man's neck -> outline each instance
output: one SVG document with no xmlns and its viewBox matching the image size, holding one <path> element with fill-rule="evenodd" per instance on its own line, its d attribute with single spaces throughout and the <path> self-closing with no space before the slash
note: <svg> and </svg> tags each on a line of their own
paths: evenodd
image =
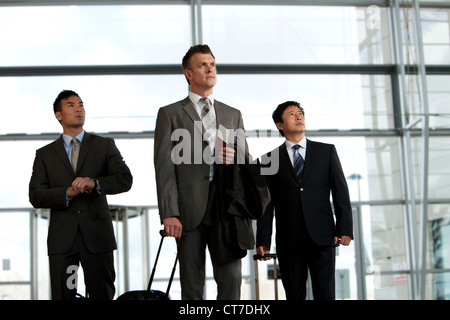
<svg viewBox="0 0 450 320">
<path fill-rule="evenodd" d="M 202 97 L 207 97 L 213 94 L 213 88 L 207 89 L 202 90 L 197 88 L 193 88 L 191 87 L 190 91 Z"/>
<path fill-rule="evenodd" d="M 294 134 L 287 136 L 285 136 L 286 140 L 287 140 L 293 143 L 293 144 L 297 144 L 305 137 L 305 133 L 304 132 L 302 133 Z"/>
<path fill-rule="evenodd" d="M 83 130 L 83 127 L 79 128 L 70 128 L 65 127 L 63 130 L 64 134 L 69 135 L 67 136 L 75 137 L 79 135 Z"/>
</svg>

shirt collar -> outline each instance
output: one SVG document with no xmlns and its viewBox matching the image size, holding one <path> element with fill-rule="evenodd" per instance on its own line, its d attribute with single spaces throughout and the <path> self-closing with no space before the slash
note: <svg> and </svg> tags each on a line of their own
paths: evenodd
<svg viewBox="0 0 450 320">
<path fill-rule="evenodd" d="M 70 136 L 64 133 L 63 134 L 63 139 L 66 146 L 70 146 L 71 140 L 72 142 L 73 137 Z M 85 131 L 83 129 L 76 137 L 80 144 L 83 139 Z"/>
<path fill-rule="evenodd" d="M 306 136 L 302 137 L 304 138 L 297 144 L 299 145 L 306 150 L 306 146 L 307 142 Z M 287 148 L 290 149 L 295 145 L 294 143 L 288 140 L 286 140 L 285 143 Z"/>
<path fill-rule="evenodd" d="M 195 104 L 193 105 L 197 105 L 199 101 L 202 97 L 201 96 L 196 94 L 192 92 L 189 92 L 189 96 L 190 100 Z M 214 99 L 213 95 L 211 95 L 207 97 L 209 99 L 212 106 L 214 105 Z"/>
</svg>

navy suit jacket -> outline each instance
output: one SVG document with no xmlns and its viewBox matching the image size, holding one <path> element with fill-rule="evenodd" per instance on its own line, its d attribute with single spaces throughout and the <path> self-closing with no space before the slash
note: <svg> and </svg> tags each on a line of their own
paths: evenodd
<svg viewBox="0 0 450 320">
<path fill-rule="evenodd" d="M 316 142 L 307 139 L 306 157 L 302 181 L 299 185 L 286 149 L 285 143 L 265 156 L 262 161 L 263 164 L 273 165 L 274 161 L 278 161 L 279 166 L 275 174 L 267 176 L 271 198 L 271 202 L 262 218 L 258 220 L 257 231 L 257 246 L 264 245 L 270 247 L 271 242 L 273 218 L 275 213 L 276 221 L 276 240 L 277 252 L 292 252 L 298 249 L 300 236 L 301 216 L 299 212 L 303 210 L 304 224 L 311 238 L 317 245 L 326 246 L 334 246 L 334 236 L 349 236 L 353 238 L 352 217 L 352 210 L 346 180 L 334 145 Z M 330 200 L 331 193 L 334 210 L 334 216 Z"/>
</svg>

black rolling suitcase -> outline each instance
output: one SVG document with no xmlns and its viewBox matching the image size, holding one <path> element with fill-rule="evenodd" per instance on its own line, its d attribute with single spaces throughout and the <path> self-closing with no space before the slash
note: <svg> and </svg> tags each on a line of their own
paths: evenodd
<svg viewBox="0 0 450 320">
<path fill-rule="evenodd" d="M 117 300 L 170 300 L 169 293 L 170 289 L 173 279 L 175 273 L 176 267 L 178 260 L 178 252 L 175 260 L 173 267 L 166 292 L 164 292 L 157 290 L 152 290 L 151 287 L 155 273 L 158 260 L 163 242 L 166 235 L 165 230 L 160 230 L 161 238 L 154 265 L 148 285 L 147 290 L 141 290 L 129 291 L 124 293 L 117 298 Z"/>
<path fill-rule="evenodd" d="M 275 300 L 278 300 L 278 287 L 277 260 L 277 254 L 273 253 L 268 253 L 270 254 L 265 254 L 264 257 L 268 257 L 273 258 L 274 264 L 274 275 L 273 273 L 274 282 Z M 263 258 L 260 254 L 256 254 L 253 256 L 254 262 L 255 282 L 255 286 L 256 300 L 260 300 L 259 289 L 259 284 L 258 267 L 257 263 L 259 258 Z"/>
</svg>

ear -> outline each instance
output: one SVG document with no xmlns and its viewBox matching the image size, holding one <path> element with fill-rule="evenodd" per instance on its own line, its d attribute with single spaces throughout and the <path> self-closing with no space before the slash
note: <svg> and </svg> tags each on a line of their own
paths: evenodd
<svg viewBox="0 0 450 320">
<path fill-rule="evenodd" d="M 191 70 L 187 69 L 185 69 L 184 72 L 185 77 L 189 80 L 191 79 L 192 75 L 192 74 Z"/>
<path fill-rule="evenodd" d="M 60 121 L 62 120 L 62 115 L 60 111 L 57 111 L 55 114 L 55 116 L 59 122 Z"/>
<path fill-rule="evenodd" d="M 283 127 L 283 123 L 282 122 L 278 122 L 277 121 L 276 126 L 279 130 L 283 130 L 284 128 Z"/>
</svg>

